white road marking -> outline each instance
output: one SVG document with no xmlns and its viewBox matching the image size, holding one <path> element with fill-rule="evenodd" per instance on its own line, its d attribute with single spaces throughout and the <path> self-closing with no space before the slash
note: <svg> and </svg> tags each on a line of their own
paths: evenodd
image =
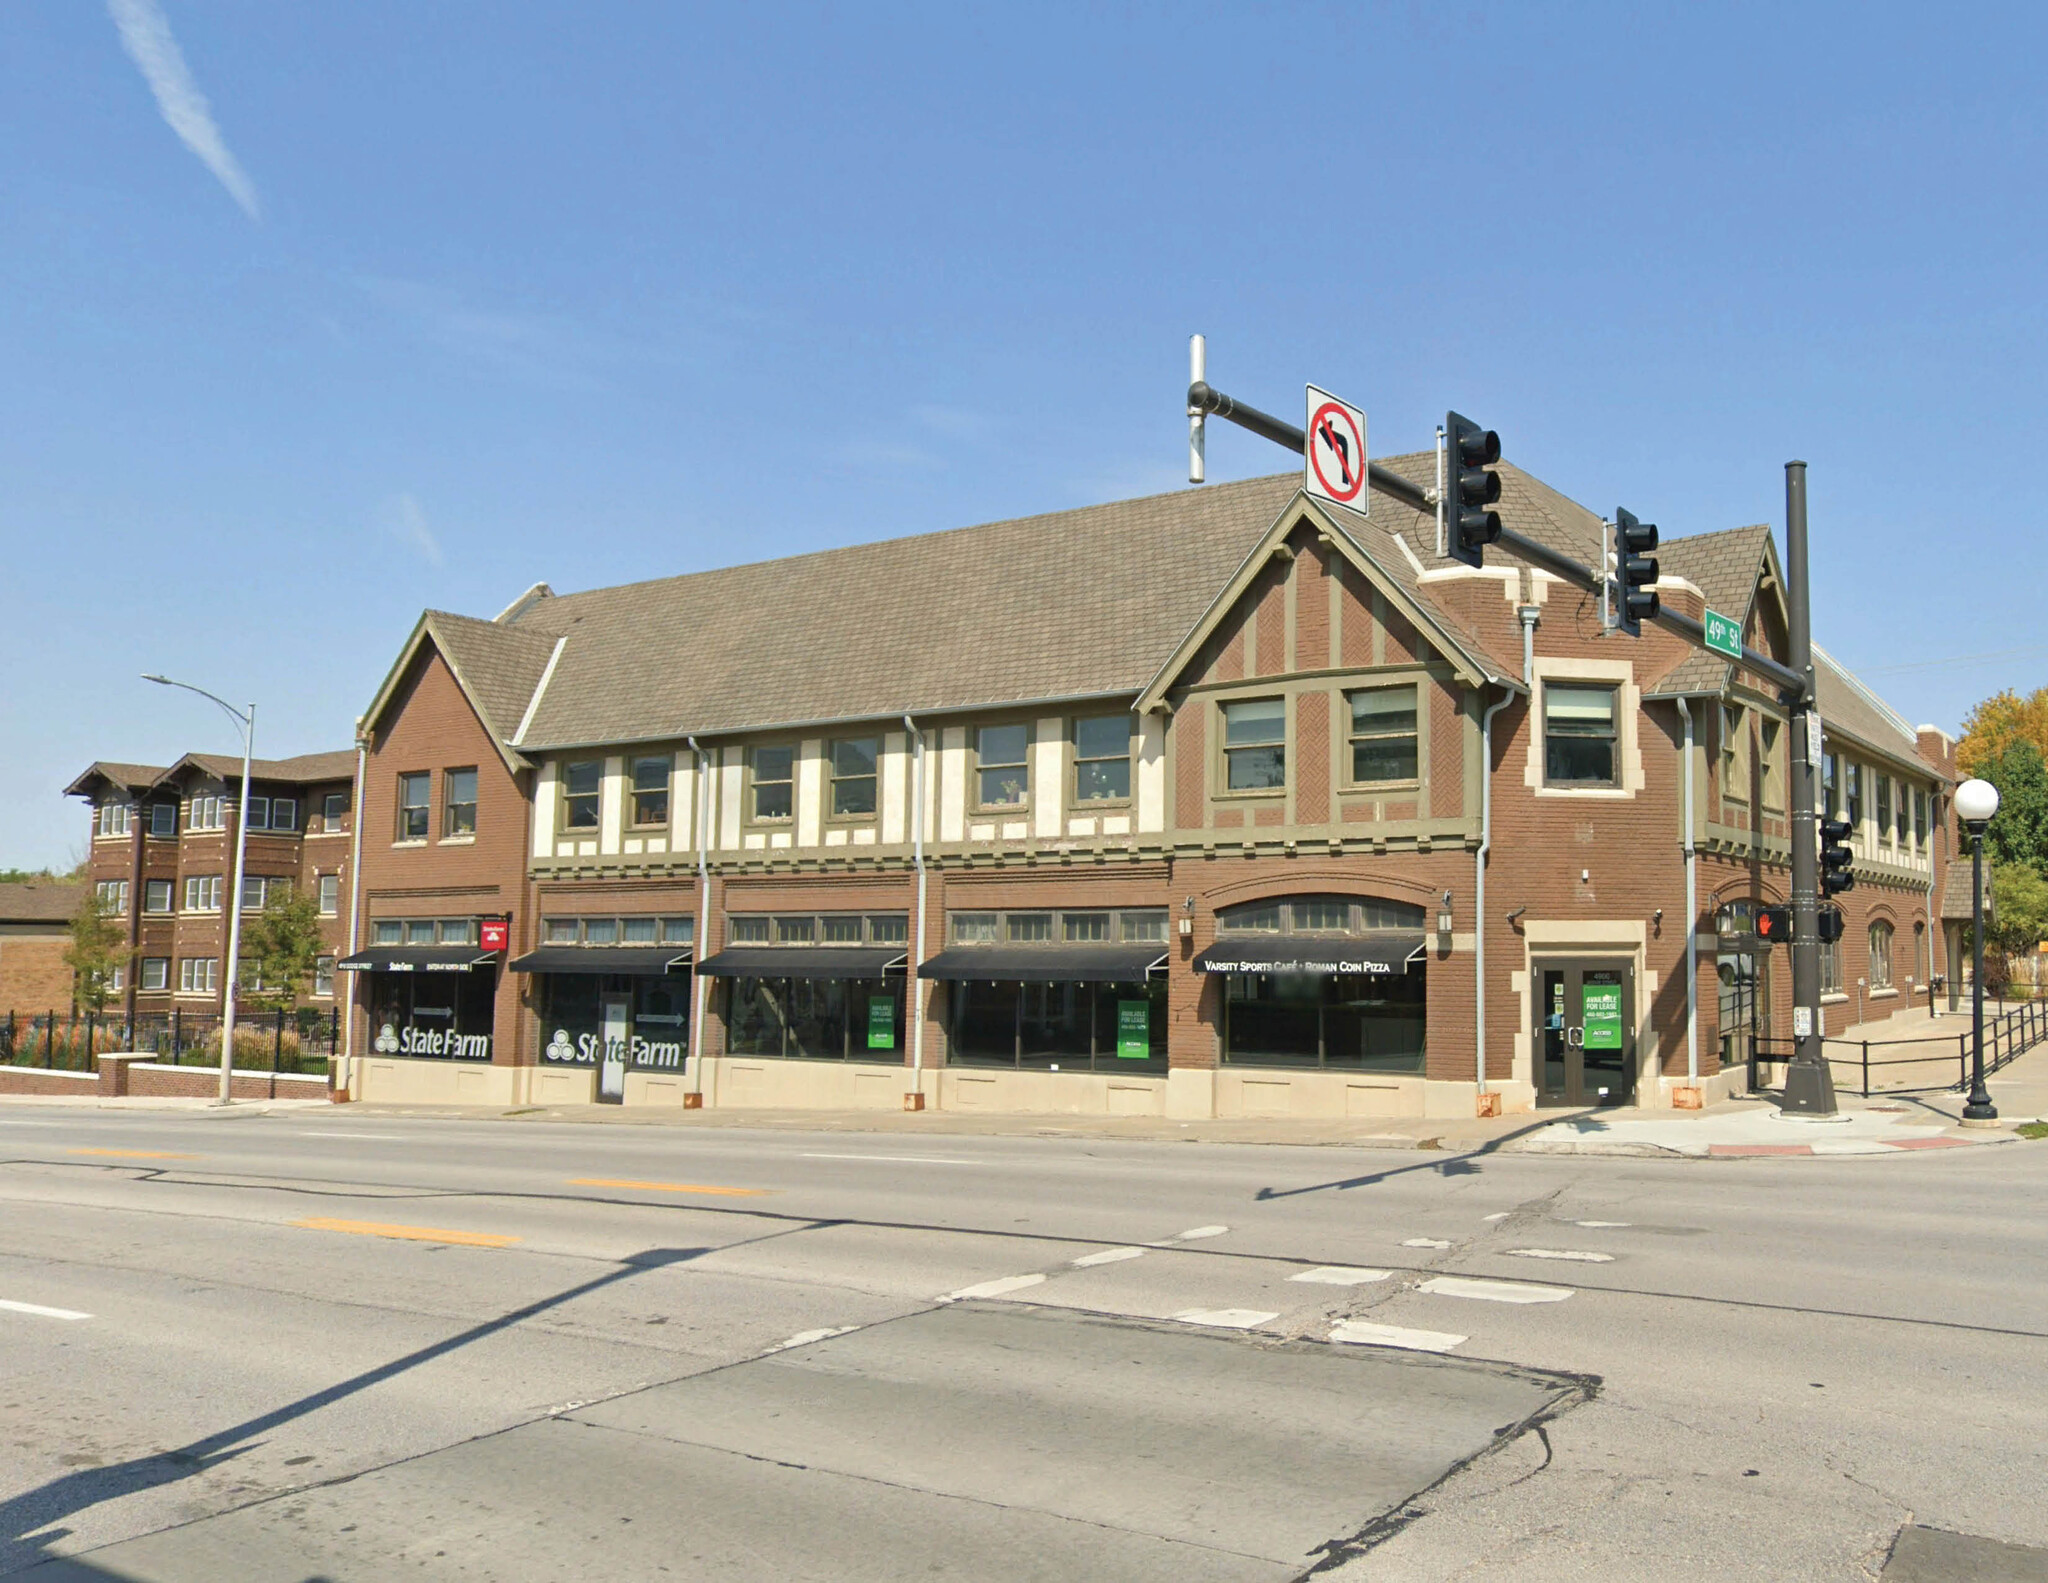
<svg viewBox="0 0 2048 1583">
<path fill-rule="evenodd" d="M 1453 1297 L 1518 1304 L 1561 1302 L 1576 1294 L 1571 1289 L 1515 1283 L 1442 1276 L 1423 1281 L 1416 1289 L 1422 1292 Z"/>
<path fill-rule="evenodd" d="M 27 1120 L 4 1117 L 0 1117 L 0 1125 L 46 1128 L 72 1124 L 33 1120 Z"/>
<path fill-rule="evenodd" d="M 1030 1273 L 996 1279 L 947 1294 L 940 1301 L 951 1301 L 999 1297 L 1009 1293 L 1043 1283 L 1047 1277 L 1042 1273 Z"/>
<path fill-rule="evenodd" d="M 1602 1220 L 1594 1220 L 1588 1219 L 1571 1222 L 1581 1227 L 1595 1229 L 1616 1229 L 1629 1227 L 1633 1223 Z"/>
<path fill-rule="evenodd" d="M 1387 1270 L 1351 1267 L 1321 1266 L 1298 1272 L 1288 1277 L 1289 1281 L 1347 1286 L 1389 1279 L 1393 1272 Z"/>
<path fill-rule="evenodd" d="M 1211 1238 L 1229 1233 L 1229 1227 L 1222 1225 L 1210 1225 L 1193 1228 L 1182 1233 L 1174 1240 L 1183 1242 Z"/>
<path fill-rule="evenodd" d="M 1209 1310 L 1195 1309 L 1181 1312 L 1170 1316 L 1178 1322 L 1217 1328 L 1248 1330 L 1278 1317 L 1274 1312 L 1239 1309 L 1223 1309 Z"/>
<path fill-rule="evenodd" d="M 1404 1241 L 1401 1245 L 1405 1247 L 1441 1250 L 1450 1248 L 1452 1244 L 1447 1240 L 1427 1238 L 1412 1238 Z"/>
<path fill-rule="evenodd" d="M 90 1319 L 95 1317 L 90 1313 L 10 1300 L 0 1300 L 0 1310 L 41 1317 L 72 1321 Z"/>
<path fill-rule="evenodd" d="M 1070 1263 L 1072 1268 L 1084 1268 L 1114 1263 L 1142 1257 L 1148 1250 L 1142 1247 L 1133 1246 L 1108 1249 L 1077 1258 Z"/>
<path fill-rule="evenodd" d="M 1561 1250 L 1534 1248 L 1507 1249 L 1508 1255 L 1541 1259 L 1597 1263 L 1613 1262 L 1614 1256 L 1606 1253 L 1580 1250 Z"/>
<path fill-rule="evenodd" d="M 1482 1217 L 1485 1222 L 1495 1222 L 1509 1218 L 1510 1212 L 1498 1212 Z"/>
<path fill-rule="evenodd" d="M 1341 1322 L 1332 1329 L 1329 1339 L 1333 1342 L 1373 1345 L 1440 1353 L 1449 1351 L 1467 1340 L 1467 1336 L 1350 1320 Z"/>
<path fill-rule="evenodd" d="M 343 1131 L 330 1131 L 305 1129 L 298 1132 L 298 1136 L 377 1141 L 408 1141 L 401 1135 L 392 1135 Z"/>
<path fill-rule="evenodd" d="M 979 1163 L 973 1160 L 951 1157 L 923 1156 L 897 1156 L 872 1154 L 804 1153 L 798 1157 L 809 1159 L 858 1161 L 867 1162 L 966 1165 Z"/>
<path fill-rule="evenodd" d="M 764 1355 L 812 1344 L 816 1342 L 852 1332 L 861 1327 L 859 1326 L 827 1327 L 801 1332 L 767 1349 Z"/>
</svg>

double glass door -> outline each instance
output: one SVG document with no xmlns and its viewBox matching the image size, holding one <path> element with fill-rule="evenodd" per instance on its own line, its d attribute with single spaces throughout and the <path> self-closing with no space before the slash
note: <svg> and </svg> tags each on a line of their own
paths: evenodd
<svg viewBox="0 0 2048 1583">
<path fill-rule="evenodd" d="M 1636 1055 L 1633 969 L 1630 964 L 1583 960 L 1549 960 L 1536 963 L 1535 1042 L 1539 1104 L 1563 1106 L 1610 1106 L 1630 1103 L 1634 1097 Z"/>
</svg>

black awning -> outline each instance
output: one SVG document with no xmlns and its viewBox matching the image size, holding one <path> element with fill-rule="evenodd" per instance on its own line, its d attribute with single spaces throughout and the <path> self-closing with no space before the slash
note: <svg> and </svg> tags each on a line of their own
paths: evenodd
<svg viewBox="0 0 2048 1583">
<path fill-rule="evenodd" d="M 484 952 L 475 946 L 442 945 L 438 946 L 376 946 L 363 949 L 340 960 L 336 965 L 343 970 L 389 972 L 457 972 L 496 962 L 498 954 Z"/>
<path fill-rule="evenodd" d="M 755 946 L 729 948 L 704 959 L 696 968 L 700 974 L 723 977 L 834 979 L 875 979 L 903 970 L 907 952 L 901 947 L 791 947 Z"/>
<path fill-rule="evenodd" d="M 687 946 L 566 946 L 541 947 L 508 963 L 511 971 L 525 973 L 575 973 L 590 974 L 661 975 L 689 966 L 692 950 Z"/>
<path fill-rule="evenodd" d="M 1203 973 L 1296 973 L 1326 975 L 1399 975 L 1422 953 L 1426 937 L 1419 933 L 1345 939 L 1279 935 L 1227 936 L 1194 957 L 1194 967 Z"/>
<path fill-rule="evenodd" d="M 1162 944 L 1124 945 L 1076 945 L 964 947 L 947 950 L 922 964 L 919 975 L 927 979 L 1044 982 L 1142 982 L 1153 968 L 1164 963 L 1168 954 Z"/>
</svg>

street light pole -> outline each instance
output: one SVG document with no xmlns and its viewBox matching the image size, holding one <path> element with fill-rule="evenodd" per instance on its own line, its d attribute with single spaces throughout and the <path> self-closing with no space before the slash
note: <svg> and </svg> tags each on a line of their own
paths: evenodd
<svg viewBox="0 0 2048 1583">
<path fill-rule="evenodd" d="M 237 836 L 223 994 L 222 1043 L 218 1103 L 226 1106 L 231 1100 L 237 987 L 247 829 L 247 818 L 253 757 L 253 736 L 256 705 L 251 701 L 245 713 L 205 689 L 158 674 L 145 674 L 143 679 L 161 685 L 189 690 L 217 704 L 241 727 L 244 741 L 241 787 L 236 816 Z"/>
<path fill-rule="evenodd" d="M 1959 785 L 1953 799 L 1957 814 L 1972 838 L 1973 894 L 1973 1020 L 1971 1092 L 1961 1117 L 1965 1125 L 1991 1126 L 1998 1122 L 1998 1113 L 1986 1089 L 1983 1055 L 1984 983 L 1983 846 L 1986 827 L 1999 806 L 1999 793 L 1989 782 L 1974 778 Z"/>
</svg>

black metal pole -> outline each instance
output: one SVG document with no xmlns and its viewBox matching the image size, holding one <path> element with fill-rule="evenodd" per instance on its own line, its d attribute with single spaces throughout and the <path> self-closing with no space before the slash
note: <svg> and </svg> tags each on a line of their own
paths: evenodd
<svg viewBox="0 0 2048 1583">
<path fill-rule="evenodd" d="M 1819 886 L 1816 744 L 1809 741 L 1814 696 L 1809 593 L 1806 464 L 1797 460 L 1786 463 L 1787 554 L 1785 563 L 1789 668 L 1800 679 L 1795 696 L 1788 701 L 1793 712 L 1792 733 L 1790 856 L 1793 927 L 1790 941 L 1794 1012 L 1794 1053 L 1787 1068 L 1782 1110 L 1796 1114 L 1826 1116 L 1838 1112 L 1831 1070 L 1825 1058 L 1818 930 Z"/>
<path fill-rule="evenodd" d="M 1261 437 L 1305 455 L 1307 442 L 1304 430 L 1276 417 L 1238 402 L 1202 381 L 1189 386 L 1188 407 L 1226 419 Z M 1367 459 L 1370 486 L 1422 512 L 1433 513 L 1435 508 L 1430 491 Z"/>
<path fill-rule="evenodd" d="M 1964 1121 L 1993 1122 L 1999 1115 L 1986 1089 L 1983 1053 L 1983 1031 L 1984 1003 L 1983 872 L 1982 859 L 1985 823 L 1972 821 L 1970 827 L 1973 843 L 1973 1025 L 1971 1091 L 1963 1113 Z"/>
</svg>

